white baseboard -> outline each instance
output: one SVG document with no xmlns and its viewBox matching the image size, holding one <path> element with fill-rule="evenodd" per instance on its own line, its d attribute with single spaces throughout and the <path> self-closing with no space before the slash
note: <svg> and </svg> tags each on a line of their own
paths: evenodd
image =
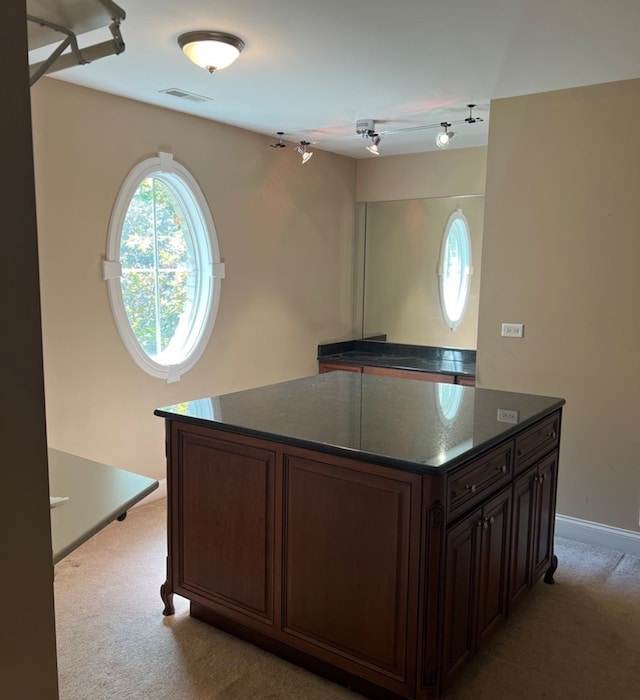
<svg viewBox="0 0 640 700">
<path fill-rule="evenodd" d="M 626 530 L 593 522 L 556 514 L 555 532 L 556 536 L 633 555 L 640 556 L 640 533 Z"/>
</svg>

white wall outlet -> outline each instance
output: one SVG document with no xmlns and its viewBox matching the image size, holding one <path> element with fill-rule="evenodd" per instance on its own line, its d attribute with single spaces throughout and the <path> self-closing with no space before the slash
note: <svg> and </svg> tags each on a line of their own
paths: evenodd
<svg viewBox="0 0 640 700">
<path fill-rule="evenodd" d="M 497 408 L 497 421 L 506 423 L 517 424 L 519 421 L 519 411 L 516 409 L 507 409 Z"/>
<path fill-rule="evenodd" d="M 501 332 L 502 337 L 519 338 L 523 338 L 524 334 L 524 324 L 520 323 L 502 323 L 502 327 Z"/>
</svg>

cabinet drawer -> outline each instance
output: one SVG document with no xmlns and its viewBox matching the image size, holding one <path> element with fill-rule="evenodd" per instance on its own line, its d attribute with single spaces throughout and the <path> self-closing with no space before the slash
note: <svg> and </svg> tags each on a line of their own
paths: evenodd
<svg viewBox="0 0 640 700">
<path fill-rule="evenodd" d="M 448 521 L 464 512 L 467 508 L 483 500 L 490 495 L 491 491 L 509 482 L 512 476 L 513 460 L 513 443 L 509 442 L 508 444 L 498 447 L 450 475 L 447 481 L 447 505 Z"/>
<path fill-rule="evenodd" d="M 536 424 L 517 437 L 515 441 L 515 474 L 519 473 L 538 458 L 547 452 L 557 447 L 559 443 L 560 423 L 560 414 L 557 413 L 544 420 Z"/>
</svg>

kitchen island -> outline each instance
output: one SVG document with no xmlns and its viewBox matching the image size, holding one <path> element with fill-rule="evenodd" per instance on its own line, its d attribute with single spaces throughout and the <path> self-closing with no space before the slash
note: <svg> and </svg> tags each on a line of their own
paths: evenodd
<svg viewBox="0 0 640 700">
<path fill-rule="evenodd" d="M 169 504 L 167 579 L 161 589 L 165 615 L 173 613 L 173 593 L 189 598 L 191 615 L 261 646 L 372 698 L 439 698 L 460 669 L 490 638 L 540 577 L 551 583 L 557 563 L 553 542 L 562 399 L 347 372 L 334 372 L 221 396 L 190 401 L 156 410 L 166 423 Z"/>
</svg>

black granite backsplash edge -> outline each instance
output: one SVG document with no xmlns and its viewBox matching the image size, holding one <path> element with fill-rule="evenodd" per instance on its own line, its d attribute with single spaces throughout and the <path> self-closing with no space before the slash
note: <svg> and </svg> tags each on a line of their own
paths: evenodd
<svg viewBox="0 0 640 700">
<path fill-rule="evenodd" d="M 371 364 L 376 364 L 376 360 L 384 360 L 383 365 L 388 366 L 393 364 L 393 358 L 405 358 L 410 357 L 419 360 L 452 363 L 465 366 L 466 371 L 463 373 L 468 373 L 467 367 L 475 367 L 476 357 L 476 351 L 468 349 L 428 346 L 374 341 L 370 340 L 351 340 L 318 345 L 317 359 L 322 360 L 330 357 L 332 361 L 338 361 L 340 355 L 345 355 L 344 361 L 349 362 L 348 354 L 371 355 Z"/>
</svg>

